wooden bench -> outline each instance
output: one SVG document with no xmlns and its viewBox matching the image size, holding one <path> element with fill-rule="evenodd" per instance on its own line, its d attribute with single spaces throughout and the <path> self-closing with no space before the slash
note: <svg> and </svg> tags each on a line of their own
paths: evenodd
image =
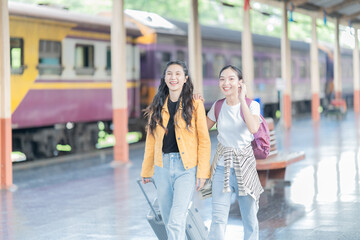
<svg viewBox="0 0 360 240">
<path fill-rule="evenodd" d="M 286 167 L 291 164 L 301 160 L 305 158 L 305 154 L 303 151 L 293 152 L 278 152 L 276 141 L 276 137 L 275 133 L 274 122 L 272 118 L 266 118 L 266 121 L 268 124 L 270 132 L 270 143 L 271 145 L 269 157 L 265 159 L 256 159 L 256 166 L 262 186 L 266 189 L 272 189 L 274 182 L 280 182 L 287 183 L 284 181 L 285 175 Z"/>
<path fill-rule="evenodd" d="M 343 99 L 333 99 L 326 109 L 325 114 L 325 116 L 330 117 L 335 117 L 338 119 L 340 119 L 346 115 L 347 109 L 346 101 Z"/>
</svg>

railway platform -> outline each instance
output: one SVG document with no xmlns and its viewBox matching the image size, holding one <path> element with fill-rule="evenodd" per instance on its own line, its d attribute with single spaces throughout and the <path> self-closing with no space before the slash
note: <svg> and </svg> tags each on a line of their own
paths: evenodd
<svg viewBox="0 0 360 240">
<path fill-rule="evenodd" d="M 130 154 L 131 164 L 115 167 L 111 163 L 113 158 L 111 149 L 89 154 L 14 165 L 14 184 L 17 186 L 10 191 L 0 191 L 0 240 L 90 240 L 94 239 L 155 240 L 156 238 L 145 216 L 149 208 L 136 182 L 140 172 L 144 148 L 144 143 L 138 143 L 130 146 Z M 343 240 L 360 239 L 359 219 L 360 213 L 360 150 L 360 118 L 349 111 L 342 119 L 323 117 L 318 125 L 314 125 L 309 116 L 295 118 L 290 131 L 285 131 L 280 124 L 276 125 L 278 149 L 303 150 L 306 154 L 306 159 L 287 167 L 285 179 L 291 182 L 290 186 L 277 184 L 271 191 L 267 190 L 261 196 L 258 216 L 260 224 L 260 239 L 265 240 Z M 235 206 L 230 213 L 226 239 L 242 239 L 243 233 L 242 220 Z M 195 195 L 194 200 L 200 210 L 206 226 L 210 226 L 211 218 L 211 199 L 201 200 Z M 217 142 L 215 132 L 211 132 L 213 154 Z M 155 192 L 149 184 L 145 186 L 151 197 L 155 197 Z"/>
</svg>

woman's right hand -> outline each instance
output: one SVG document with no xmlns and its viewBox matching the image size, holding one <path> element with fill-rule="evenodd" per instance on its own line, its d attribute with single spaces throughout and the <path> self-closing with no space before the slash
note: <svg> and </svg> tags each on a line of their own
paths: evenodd
<svg viewBox="0 0 360 240">
<path fill-rule="evenodd" d="M 240 90 L 239 94 L 239 98 L 241 99 L 245 99 L 247 93 L 247 89 L 245 84 L 244 82 L 240 82 L 240 85 L 239 92 Z"/>
<path fill-rule="evenodd" d="M 199 93 L 195 93 L 194 95 L 193 93 L 193 99 L 196 100 L 200 99 L 203 103 L 204 101 L 204 100 L 203 96 Z"/>
<path fill-rule="evenodd" d="M 142 183 L 145 184 L 150 182 L 151 180 L 151 178 L 142 177 Z"/>
<path fill-rule="evenodd" d="M 202 188 L 203 188 L 206 181 L 206 179 L 204 178 L 197 178 L 196 185 L 196 190 L 198 191 Z"/>
</svg>

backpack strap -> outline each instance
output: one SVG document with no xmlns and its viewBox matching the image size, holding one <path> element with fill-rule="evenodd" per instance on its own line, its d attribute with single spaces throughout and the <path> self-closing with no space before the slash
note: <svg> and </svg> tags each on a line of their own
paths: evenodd
<svg viewBox="0 0 360 240">
<path fill-rule="evenodd" d="M 221 99 L 217 101 L 216 100 L 215 107 L 215 116 L 216 122 L 217 122 L 220 111 L 223 104 L 225 100 L 225 98 Z"/>
<path fill-rule="evenodd" d="M 217 122 L 218 118 L 218 117 L 222 106 L 225 100 L 225 98 L 218 100 L 215 104 L 215 118 Z M 250 109 L 250 106 L 253 100 L 249 98 L 246 97 L 245 99 L 248 106 Z M 245 119 L 241 108 L 240 106 L 240 112 L 241 116 L 245 123 Z"/>
<path fill-rule="evenodd" d="M 250 106 L 253 100 L 249 98 L 245 97 L 246 102 L 249 108 L 250 108 Z M 245 120 L 241 107 L 240 108 L 240 113 L 243 120 L 245 123 Z"/>
</svg>

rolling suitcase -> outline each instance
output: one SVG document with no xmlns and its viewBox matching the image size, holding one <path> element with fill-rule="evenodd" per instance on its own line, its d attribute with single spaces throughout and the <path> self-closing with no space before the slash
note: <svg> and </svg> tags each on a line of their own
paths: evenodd
<svg viewBox="0 0 360 240">
<path fill-rule="evenodd" d="M 190 202 L 189 208 L 187 213 L 186 224 L 186 232 L 187 240 L 206 240 L 208 235 L 208 230 L 204 223 L 200 213 L 198 209 L 194 206 L 193 202 Z"/>
<path fill-rule="evenodd" d="M 207 238 L 208 231 L 201 217 L 199 210 L 194 206 L 193 202 L 190 202 L 186 218 L 186 236 L 187 240 L 206 240 Z M 147 215 L 147 219 L 149 223 L 159 240 L 167 240 L 167 235 L 165 225 L 162 219 L 157 200 L 156 197 L 152 204 L 149 199 L 143 187 L 140 178 L 137 182 L 145 197 L 150 207 L 150 210 Z M 151 178 L 151 182 L 156 186 L 153 180 Z"/>
<path fill-rule="evenodd" d="M 142 185 L 142 180 L 138 179 L 137 182 L 145 197 L 150 207 L 150 210 L 147 215 L 147 219 L 154 232 L 159 240 L 167 240 L 167 234 L 164 222 L 163 222 L 158 204 L 157 199 L 156 197 L 153 202 L 152 204 L 151 201 L 150 201 Z M 154 185 L 156 189 L 156 186 L 153 180 L 151 178 L 151 181 Z"/>
</svg>

